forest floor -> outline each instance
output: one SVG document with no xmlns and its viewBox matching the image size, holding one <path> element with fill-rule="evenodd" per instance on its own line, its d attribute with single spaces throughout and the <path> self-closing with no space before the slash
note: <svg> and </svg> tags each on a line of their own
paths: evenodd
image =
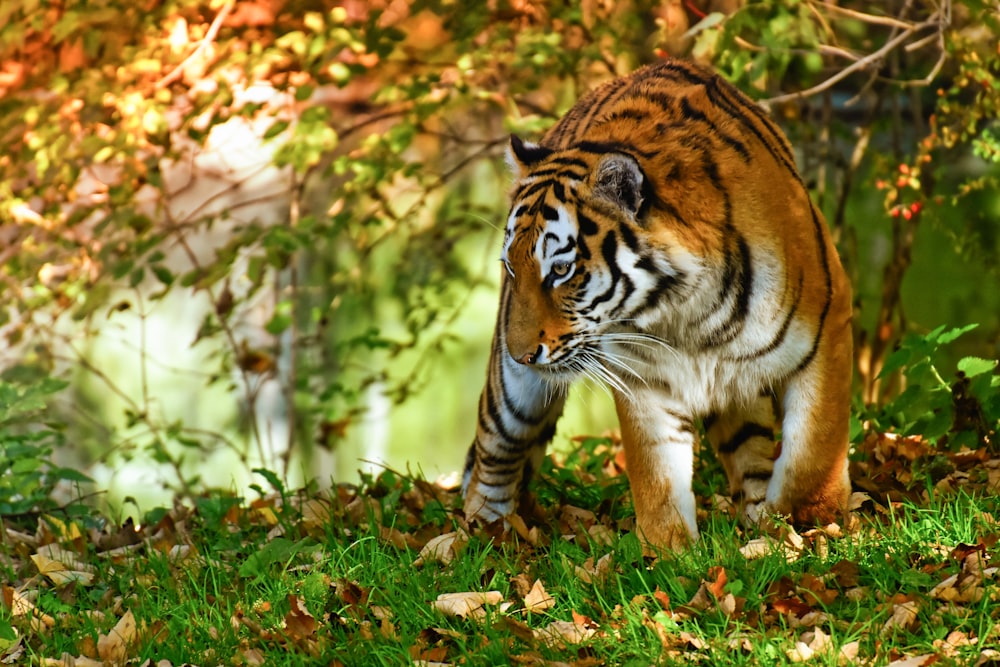
<svg viewBox="0 0 1000 667">
<path fill-rule="evenodd" d="M 538 503 L 510 532 L 471 527 L 464 521 L 456 480 L 431 481 L 388 471 L 357 486 L 289 492 L 271 474 L 263 474 L 273 490 L 250 500 L 216 492 L 149 513 L 142 523 L 119 524 L 91 512 L 5 517 L 0 554 L 3 605 L 0 614 L 0 664 L 89 665 L 575 665 L 705 664 L 710 665 L 1000 665 L 1000 522 L 1000 460 L 988 450 L 941 452 L 920 439 L 870 433 L 854 451 L 852 510 L 843 523 L 798 531 L 778 522 L 765 531 L 742 529 L 729 502 L 715 490 L 724 488 L 721 472 L 709 455 L 696 476 L 701 541 L 684 553 L 647 557 L 637 539 L 620 448 L 613 438 L 583 438 L 568 457 L 550 457 L 533 487 Z"/>
</svg>

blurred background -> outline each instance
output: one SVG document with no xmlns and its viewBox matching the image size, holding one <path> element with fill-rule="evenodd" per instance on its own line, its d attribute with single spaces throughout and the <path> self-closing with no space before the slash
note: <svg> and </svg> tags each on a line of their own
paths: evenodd
<svg viewBox="0 0 1000 667">
<path fill-rule="evenodd" d="M 5 0 L 0 11 L 0 304 L 3 430 L 0 511 L 21 511 L 45 492 L 90 493 L 116 508 L 134 501 L 143 508 L 210 487 L 269 486 L 255 468 L 271 470 L 288 486 L 350 482 L 387 467 L 435 477 L 459 470 L 474 428 L 496 309 L 501 232 L 510 181 L 501 159 L 510 133 L 536 139 L 589 88 L 658 58 L 684 57 L 716 69 L 767 108 L 795 143 L 800 167 L 833 232 L 856 291 L 856 421 L 944 436 L 955 430 L 954 401 L 891 403 L 927 389 L 901 367 L 926 364 L 947 391 L 975 358 L 988 375 L 1000 353 L 1000 122 L 1000 29 L 995 1 L 826 2 L 810 0 L 502 1 L 106 0 Z M 575 390 L 554 446 L 565 449 L 576 435 L 598 435 L 617 425 L 604 388 L 583 384 Z M 950 342 L 933 364 L 920 355 Z"/>
</svg>

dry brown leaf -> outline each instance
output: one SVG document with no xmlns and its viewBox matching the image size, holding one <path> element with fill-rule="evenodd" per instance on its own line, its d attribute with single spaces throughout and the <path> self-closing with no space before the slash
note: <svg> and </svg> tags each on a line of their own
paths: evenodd
<svg viewBox="0 0 1000 667">
<path fill-rule="evenodd" d="M 926 654 L 918 656 L 901 658 L 890 663 L 885 667 L 924 667 L 933 664 L 938 661 L 938 656 L 935 654 Z"/>
<path fill-rule="evenodd" d="M 307 529 L 321 529 L 328 526 L 332 515 L 329 501 L 325 499 L 320 499 L 314 498 L 304 502 L 301 507 L 301 521 L 303 526 Z"/>
<path fill-rule="evenodd" d="M 1000 651 L 993 649 L 984 649 L 980 654 L 976 662 L 973 667 L 985 667 L 992 665 L 1000 664 Z"/>
<path fill-rule="evenodd" d="M 315 635 L 317 628 L 317 621 L 307 609 L 302 599 L 291 593 L 288 597 L 290 605 L 290 610 L 285 616 L 284 621 L 286 630 L 289 636 L 294 640 L 299 640 L 309 638 Z"/>
<path fill-rule="evenodd" d="M 486 614 L 482 608 L 485 605 L 499 605 L 503 600 L 503 595 L 498 591 L 489 591 L 485 592 L 468 592 L 448 593 L 440 594 L 431 606 L 449 616 L 467 617 L 471 615 L 477 617 Z"/>
<path fill-rule="evenodd" d="M 428 541 L 414 561 L 414 566 L 421 566 L 430 561 L 444 565 L 448 565 L 463 549 L 469 538 L 468 534 L 463 529 L 442 534 Z"/>
<path fill-rule="evenodd" d="M 591 540 L 596 544 L 602 546 L 609 546 L 614 543 L 615 533 L 609 528 L 602 524 L 595 524 L 588 529 L 588 534 Z"/>
<path fill-rule="evenodd" d="M 266 661 L 264 656 L 261 651 L 255 648 L 244 648 L 240 650 L 240 654 L 246 664 L 255 667 L 260 667 L 264 665 Z"/>
<path fill-rule="evenodd" d="M 101 635 L 98 640 L 97 649 L 99 657 L 106 662 L 121 662 L 125 660 L 129 649 L 136 639 L 137 629 L 136 621 L 132 612 L 128 610 L 110 631 L 105 635 Z"/>
<path fill-rule="evenodd" d="M 918 605 L 916 601 L 911 600 L 894 605 L 892 615 L 885 623 L 881 631 L 881 635 L 885 636 L 892 633 L 896 630 L 906 630 L 917 620 Z"/>
<path fill-rule="evenodd" d="M 848 662 L 856 662 L 858 654 L 860 650 L 860 642 L 856 640 L 855 641 L 849 642 L 843 645 L 840 650 L 841 662 L 847 661 Z"/>
<path fill-rule="evenodd" d="M 55 626 L 56 621 L 53 617 L 38 610 L 33 603 L 11 586 L 3 586 L 0 590 L 4 606 L 14 618 L 24 616 L 29 618 L 29 624 L 35 632 L 45 632 Z"/>
<path fill-rule="evenodd" d="M 712 607 L 712 598 L 708 592 L 706 584 L 703 582 L 695 593 L 685 606 L 698 611 L 704 611 Z"/>
<path fill-rule="evenodd" d="M 407 543 L 406 536 L 397 528 L 393 527 L 379 526 L 379 536 L 382 541 L 386 542 L 399 550 L 405 550 L 407 547 Z"/>
<path fill-rule="evenodd" d="M 741 554 L 748 560 L 754 560 L 765 557 L 776 552 L 782 553 L 786 561 L 790 563 L 795 562 L 800 557 L 805 543 L 800 536 L 792 531 L 781 543 L 769 536 L 764 536 L 750 540 L 747 544 L 740 548 Z"/>
<path fill-rule="evenodd" d="M 31 558 L 37 569 L 42 574 L 58 587 L 73 583 L 88 585 L 93 583 L 96 573 L 96 568 L 77 559 L 75 554 L 56 545 L 51 544 L 41 547 Z"/>
<path fill-rule="evenodd" d="M 608 553 L 603 556 L 595 563 L 592 557 L 587 559 L 582 566 L 574 566 L 575 575 L 584 582 L 589 584 L 601 580 L 611 571 L 612 565 L 612 554 Z"/>
<path fill-rule="evenodd" d="M 528 528 L 523 518 L 518 514 L 512 514 L 505 518 L 516 534 L 533 546 L 538 546 L 540 538 L 540 533 L 537 527 Z"/>
<path fill-rule="evenodd" d="M 107 663 L 102 660 L 97 660 L 83 656 L 77 656 L 79 657 L 58 658 L 59 659 L 47 658 L 41 663 L 44 667 L 67 667 L 67 665 L 73 665 L 73 667 L 107 667 Z"/>
<path fill-rule="evenodd" d="M 711 580 L 703 582 L 707 587 L 709 592 L 717 599 L 722 598 L 725 594 L 725 587 L 728 582 L 728 576 L 723 566 L 711 566 L 708 571 L 708 575 Z"/>
<path fill-rule="evenodd" d="M 954 630 L 944 639 L 936 639 L 933 643 L 934 648 L 942 652 L 945 656 L 954 658 L 959 655 L 958 649 L 962 647 L 972 646 L 978 643 L 978 639 L 970 636 L 966 633 L 958 630 Z"/>
<path fill-rule="evenodd" d="M 786 655 L 792 663 L 806 662 L 815 656 L 817 652 L 803 642 L 800 641 L 795 643 L 794 647 L 785 651 Z"/>
<path fill-rule="evenodd" d="M 547 593 L 540 579 L 536 580 L 527 595 L 523 598 L 525 609 L 530 612 L 539 612 L 551 608 L 556 604 L 554 598 Z"/>
<path fill-rule="evenodd" d="M 534 631 L 534 638 L 548 646 L 555 647 L 578 644 L 590 638 L 596 633 L 595 629 L 574 622 L 564 621 L 556 621 Z"/>
<path fill-rule="evenodd" d="M 786 650 L 786 654 L 792 662 L 804 662 L 818 655 L 826 654 L 833 646 L 831 638 L 820 627 L 816 627 L 811 630 L 802 634 L 799 640 L 792 649 Z M 841 652 L 841 656 L 846 656 Z"/>
</svg>

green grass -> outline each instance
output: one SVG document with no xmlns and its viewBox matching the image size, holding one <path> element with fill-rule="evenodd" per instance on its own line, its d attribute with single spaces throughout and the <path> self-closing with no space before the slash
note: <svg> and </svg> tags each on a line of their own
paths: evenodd
<svg viewBox="0 0 1000 667">
<path fill-rule="evenodd" d="M 614 474 L 607 442 L 587 441 L 571 457 L 572 467 L 547 466 L 535 488 L 540 507 L 529 539 L 474 530 L 451 562 L 414 565 L 422 546 L 434 536 L 465 529 L 457 492 L 388 472 L 358 488 L 344 487 L 325 493 L 276 494 L 252 503 L 220 494 L 200 498 L 189 507 L 155 512 L 139 530 L 90 516 L 67 523 L 21 517 L 2 543 L 0 568 L 7 605 L 0 614 L 0 634 L 20 664 L 41 664 L 64 655 L 108 659 L 115 646 L 114 626 L 130 611 L 139 626 L 120 643 L 118 656 L 140 665 L 146 660 L 198 665 L 406 665 L 417 659 L 454 664 L 727 665 L 791 664 L 797 641 L 818 648 L 809 665 L 886 664 L 906 656 L 935 655 L 941 664 L 976 664 L 985 649 L 1000 645 L 1000 597 L 991 568 L 998 558 L 1000 503 L 975 474 L 959 474 L 949 493 L 916 493 L 900 503 L 866 501 L 843 527 L 794 533 L 778 527 L 770 553 L 750 560 L 739 549 L 764 533 L 746 530 L 703 498 L 702 540 L 686 553 L 648 558 L 630 529 L 632 518 L 624 476 Z M 48 542 L 94 568 L 90 583 L 55 584 L 32 558 Z M 479 617 L 450 616 L 433 606 L 440 594 L 499 591 L 500 604 L 485 604 Z M 537 580 L 552 599 L 552 607 L 529 610 L 524 595 Z M 589 582 L 579 574 L 607 555 L 607 570 Z M 718 482 L 718 471 L 710 461 L 698 480 L 703 490 Z M 935 587 L 957 574 L 965 584 L 945 588 L 932 598 Z M 31 614 L 9 604 L 15 594 L 33 605 Z M 826 646 L 814 637 L 817 629 L 830 638 Z M 798 545 L 790 554 L 780 548 L 781 541 Z M 852 652 L 852 659 L 840 658 L 841 646 Z"/>
</svg>

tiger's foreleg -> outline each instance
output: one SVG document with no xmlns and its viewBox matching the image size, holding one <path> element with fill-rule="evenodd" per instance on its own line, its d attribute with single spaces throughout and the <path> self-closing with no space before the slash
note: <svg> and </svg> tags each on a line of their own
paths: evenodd
<svg viewBox="0 0 1000 667">
<path fill-rule="evenodd" d="M 783 402 L 784 411 L 782 445 L 766 495 L 765 510 L 791 516 L 796 523 L 824 524 L 843 520 L 850 491 L 848 471 L 849 426 L 852 356 L 849 318 L 845 317 L 838 325 L 834 320 L 822 337 L 816 354 L 810 363 L 787 381 Z"/>
<path fill-rule="evenodd" d="M 696 522 L 695 499 L 692 489 L 695 443 L 692 420 L 679 405 L 673 405 L 651 389 L 637 389 L 628 398 L 616 392 L 615 396 L 626 460 L 626 464 L 636 515 L 638 533 L 648 546 L 662 549 L 679 550 L 698 539 Z"/>
<path fill-rule="evenodd" d="M 554 435 L 557 421 L 563 410 L 566 392 L 564 387 L 547 382 L 538 372 L 513 360 L 507 352 L 502 340 L 495 340 L 491 354 L 487 381 L 480 398 L 476 436 L 466 458 L 463 483 L 464 509 L 467 518 L 489 523 L 506 517 L 516 512 L 518 499 L 532 475 L 541 464 L 547 445 Z"/>
</svg>

